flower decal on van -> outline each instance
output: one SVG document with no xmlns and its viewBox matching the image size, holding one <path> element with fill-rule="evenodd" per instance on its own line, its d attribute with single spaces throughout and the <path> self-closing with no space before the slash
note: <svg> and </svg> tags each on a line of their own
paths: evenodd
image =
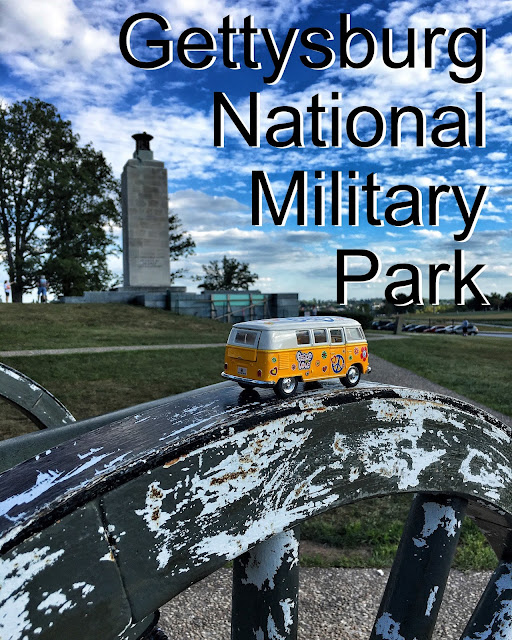
<svg viewBox="0 0 512 640">
<path fill-rule="evenodd" d="M 297 361 L 299 370 L 309 370 L 313 359 L 313 355 L 312 351 L 306 352 L 297 351 L 296 356 Z"/>
<path fill-rule="evenodd" d="M 368 351 L 366 347 L 363 347 L 361 350 L 361 360 L 366 361 L 368 357 Z"/>
</svg>

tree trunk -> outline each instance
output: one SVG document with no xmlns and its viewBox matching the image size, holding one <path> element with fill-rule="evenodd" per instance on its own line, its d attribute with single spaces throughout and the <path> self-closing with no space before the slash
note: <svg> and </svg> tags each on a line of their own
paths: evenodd
<svg viewBox="0 0 512 640">
<path fill-rule="evenodd" d="M 15 303 L 21 303 L 22 301 L 23 290 L 21 286 L 18 285 L 18 283 L 14 282 L 11 284 L 12 298 L 12 302 Z"/>
</svg>

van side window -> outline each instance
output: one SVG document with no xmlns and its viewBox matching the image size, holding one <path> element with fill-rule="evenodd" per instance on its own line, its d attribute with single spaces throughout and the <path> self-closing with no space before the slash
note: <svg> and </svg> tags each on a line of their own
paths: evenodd
<svg viewBox="0 0 512 640">
<path fill-rule="evenodd" d="M 346 329 L 347 335 L 347 341 L 352 342 L 364 340 L 364 335 L 363 337 L 362 330 L 358 327 L 351 327 Z"/>
<path fill-rule="evenodd" d="M 303 330 L 299 331 L 296 331 L 296 337 L 298 346 L 299 345 L 309 345 L 310 343 L 310 338 L 309 331 L 307 330 Z"/>
<path fill-rule="evenodd" d="M 315 344 L 326 343 L 327 341 L 327 333 L 325 329 L 316 329 L 313 331 L 314 337 L 314 342 Z"/>
<path fill-rule="evenodd" d="M 336 344 L 340 343 L 344 343 L 343 329 L 331 329 L 330 331 L 331 339 L 331 343 Z"/>
</svg>

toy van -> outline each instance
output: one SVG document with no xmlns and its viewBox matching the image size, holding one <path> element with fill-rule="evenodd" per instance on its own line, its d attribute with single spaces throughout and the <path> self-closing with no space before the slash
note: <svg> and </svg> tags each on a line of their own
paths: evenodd
<svg viewBox="0 0 512 640">
<path fill-rule="evenodd" d="M 235 381 L 244 388 L 272 387 L 277 397 L 286 398 L 295 395 L 299 381 L 315 381 L 337 377 L 347 387 L 357 386 L 362 374 L 370 372 L 367 341 L 360 324 L 352 319 L 333 316 L 307 316 L 303 317 L 280 318 L 241 322 L 233 325 L 226 346 L 223 377 Z"/>
</svg>

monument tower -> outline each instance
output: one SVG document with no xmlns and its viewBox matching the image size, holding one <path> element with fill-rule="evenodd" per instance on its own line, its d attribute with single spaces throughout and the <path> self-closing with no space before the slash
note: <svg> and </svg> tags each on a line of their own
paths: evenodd
<svg viewBox="0 0 512 640">
<path fill-rule="evenodd" d="M 168 288 L 170 283 L 169 233 L 168 214 L 168 193 L 167 172 L 163 162 L 154 160 L 150 145 L 152 136 L 144 132 L 132 136 L 136 142 L 136 148 L 132 159 L 127 161 L 123 170 L 121 183 L 122 193 L 122 221 L 124 289 L 131 288 L 150 290 Z"/>
</svg>

